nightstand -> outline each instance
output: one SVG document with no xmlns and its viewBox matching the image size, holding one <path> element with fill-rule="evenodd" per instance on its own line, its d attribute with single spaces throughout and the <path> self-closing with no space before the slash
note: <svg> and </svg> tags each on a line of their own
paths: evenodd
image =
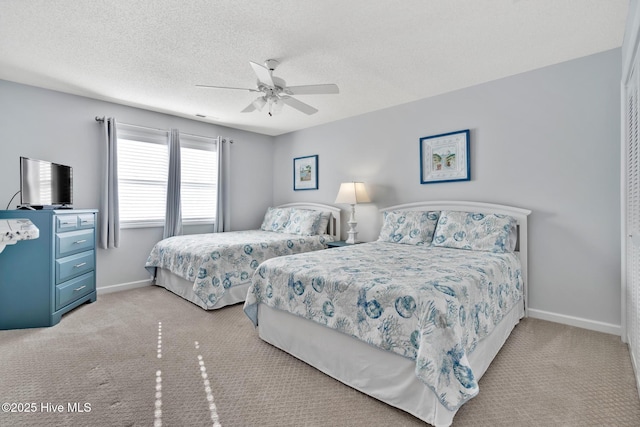
<svg viewBox="0 0 640 427">
<path fill-rule="evenodd" d="M 328 242 L 327 245 L 328 248 L 332 248 L 348 246 L 352 246 L 353 244 L 347 244 L 346 241 L 342 240 L 340 241 L 338 241 Z M 355 244 L 359 244 L 364 242 L 356 242 Z"/>
</svg>

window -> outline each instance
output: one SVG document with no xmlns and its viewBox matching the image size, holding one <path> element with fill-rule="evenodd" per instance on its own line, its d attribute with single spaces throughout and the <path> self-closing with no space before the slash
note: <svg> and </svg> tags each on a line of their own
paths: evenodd
<svg viewBox="0 0 640 427">
<path fill-rule="evenodd" d="M 217 145 L 215 140 L 185 135 L 181 135 L 181 206 L 183 223 L 214 223 L 217 205 Z"/>
<path fill-rule="evenodd" d="M 164 225 L 166 202 L 166 193 L 168 169 L 168 132 L 123 125 L 118 125 L 118 157 L 119 205 L 121 225 L 126 228 Z M 213 223 L 215 219 L 217 191 L 217 145 L 215 139 L 185 135 L 181 135 L 181 191 L 183 223 Z"/>
</svg>

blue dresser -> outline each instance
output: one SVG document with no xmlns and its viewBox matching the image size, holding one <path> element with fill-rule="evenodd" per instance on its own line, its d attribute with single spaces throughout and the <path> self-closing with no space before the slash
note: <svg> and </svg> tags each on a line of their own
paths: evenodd
<svg viewBox="0 0 640 427">
<path fill-rule="evenodd" d="M 0 330 L 53 326 L 59 322 L 62 315 L 82 304 L 96 301 L 96 232 L 97 210 L 89 209 L 75 209 L 71 210 L 10 210 L 0 211 L 0 219 L 27 218 L 39 229 L 39 239 L 25 240 L 15 245 L 7 246 L 0 256 Z"/>
</svg>

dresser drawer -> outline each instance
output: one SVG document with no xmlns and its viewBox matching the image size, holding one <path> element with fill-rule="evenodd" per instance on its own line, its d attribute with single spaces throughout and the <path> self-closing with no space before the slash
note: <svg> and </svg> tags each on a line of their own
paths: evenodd
<svg viewBox="0 0 640 427">
<path fill-rule="evenodd" d="M 55 310 L 58 310 L 95 290 L 95 275 L 93 271 L 56 286 L 55 293 Z"/>
<path fill-rule="evenodd" d="M 78 228 L 81 229 L 95 228 L 95 215 L 93 214 L 78 214 L 77 216 L 78 224 Z"/>
<path fill-rule="evenodd" d="M 55 217 L 56 232 L 60 232 L 76 230 L 78 227 L 78 215 L 74 214 L 70 214 L 68 215 L 59 215 Z"/>
<path fill-rule="evenodd" d="M 60 258 L 77 253 L 92 249 L 94 248 L 95 238 L 93 229 L 89 229 L 85 230 L 81 230 L 56 234 L 55 238 L 56 242 L 56 258 Z"/>
<path fill-rule="evenodd" d="M 76 277 L 95 269 L 95 259 L 94 250 L 88 251 L 62 258 L 55 261 L 56 267 L 56 284 L 59 284 L 74 277 Z"/>
</svg>

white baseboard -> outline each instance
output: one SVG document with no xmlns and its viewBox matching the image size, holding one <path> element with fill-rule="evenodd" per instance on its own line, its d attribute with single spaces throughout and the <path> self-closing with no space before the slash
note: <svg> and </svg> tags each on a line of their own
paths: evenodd
<svg viewBox="0 0 640 427">
<path fill-rule="evenodd" d="M 126 283 L 111 285 L 102 287 L 98 287 L 96 290 L 98 295 L 133 289 L 152 285 L 151 279 L 147 280 L 144 280 Z"/>
<path fill-rule="evenodd" d="M 602 322 L 554 313 L 529 308 L 528 313 L 529 317 L 535 318 L 582 328 L 595 331 L 621 336 L 621 326 Z"/>
</svg>

